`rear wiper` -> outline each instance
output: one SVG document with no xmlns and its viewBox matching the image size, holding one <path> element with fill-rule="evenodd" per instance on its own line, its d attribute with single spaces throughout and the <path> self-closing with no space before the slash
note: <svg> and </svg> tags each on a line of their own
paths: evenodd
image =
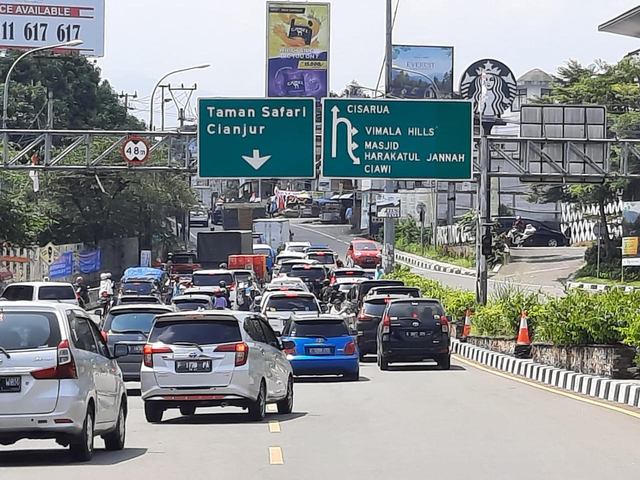
<svg viewBox="0 0 640 480">
<path fill-rule="evenodd" d="M 327 337 L 320 335 L 300 335 L 295 337 L 300 338 L 320 338 L 325 340 L 329 339 Z"/>
<path fill-rule="evenodd" d="M 199 350 L 204 353 L 204 351 L 202 347 L 198 344 L 197 343 L 185 342 L 173 342 L 173 345 L 184 346 L 189 346 L 197 348 Z"/>
<path fill-rule="evenodd" d="M 10 355 L 4 348 L 0 347 L 0 353 L 3 353 L 9 360 L 11 357 Z"/>
<path fill-rule="evenodd" d="M 140 330 L 121 330 L 123 331 L 116 330 L 112 330 L 113 333 L 120 334 L 138 334 L 146 336 L 149 334 Z"/>
</svg>

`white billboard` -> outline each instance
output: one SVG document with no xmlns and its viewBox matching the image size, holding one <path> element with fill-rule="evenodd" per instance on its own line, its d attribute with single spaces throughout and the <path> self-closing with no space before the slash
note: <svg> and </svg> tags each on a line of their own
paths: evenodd
<svg viewBox="0 0 640 480">
<path fill-rule="evenodd" d="M 0 0 L 0 49 L 22 49 L 26 50 L 63 43 L 75 40 L 82 40 L 84 44 L 66 49 L 74 51 L 93 57 L 104 57 L 105 9 L 105 0 L 20 0 L 4 1 Z"/>
</svg>

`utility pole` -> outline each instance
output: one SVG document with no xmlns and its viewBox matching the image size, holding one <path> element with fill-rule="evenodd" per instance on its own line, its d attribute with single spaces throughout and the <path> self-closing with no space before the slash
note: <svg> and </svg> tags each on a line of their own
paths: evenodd
<svg viewBox="0 0 640 480">
<path fill-rule="evenodd" d="M 54 127 L 54 116 L 53 91 L 49 89 L 47 99 L 47 129 L 51 131 Z M 50 161 L 52 142 L 52 136 L 48 133 L 45 137 L 45 165 L 48 165 Z"/>
<path fill-rule="evenodd" d="M 165 89 L 171 87 L 168 85 L 160 85 L 161 91 L 161 131 L 165 131 Z"/>
<path fill-rule="evenodd" d="M 490 230 L 487 226 L 489 219 L 488 203 L 489 183 L 488 177 L 489 167 L 489 144 L 487 136 L 491 131 L 493 123 L 483 123 L 481 117 L 480 169 L 480 176 L 477 189 L 479 211 L 477 216 L 476 235 L 476 300 L 478 304 L 486 305 L 488 298 L 488 270 L 487 259 L 483 252 L 483 237 L 488 233 L 484 230 L 489 229 L 489 236 L 491 236 Z"/>
<path fill-rule="evenodd" d="M 185 114 L 185 107 L 189 104 L 194 92 L 198 89 L 197 85 L 195 84 L 191 87 L 185 87 L 183 83 L 178 87 L 172 87 L 170 84 L 168 87 L 169 92 L 173 101 L 178 112 L 178 117 L 179 125 L 181 129 L 184 127 L 184 123 L 186 119 Z M 189 92 L 183 104 L 179 102 L 173 92 Z"/>
<path fill-rule="evenodd" d="M 125 92 L 123 92 L 117 96 L 121 99 L 124 99 L 124 107 L 128 110 L 130 110 L 134 108 L 129 106 L 129 100 L 130 98 L 134 100 L 138 98 L 138 95 L 137 90 L 134 94 L 130 94 Z"/>
<path fill-rule="evenodd" d="M 393 41 L 393 0 L 386 0 L 386 37 L 385 60 L 385 91 L 388 98 L 391 92 L 393 61 L 392 43 Z M 395 258 L 395 218 L 384 218 L 384 244 L 385 262 L 384 269 L 388 274 L 393 269 Z M 394 193 L 394 181 L 388 179 L 385 183 L 385 193 Z"/>
</svg>

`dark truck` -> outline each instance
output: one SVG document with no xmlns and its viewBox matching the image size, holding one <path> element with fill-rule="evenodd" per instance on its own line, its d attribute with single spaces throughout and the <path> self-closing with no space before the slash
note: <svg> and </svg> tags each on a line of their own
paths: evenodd
<svg viewBox="0 0 640 480">
<path fill-rule="evenodd" d="M 225 231 L 199 232 L 197 244 L 198 260 L 203 269 L 212 269 L 219 268 L 222 263 L 228 263 L 228 259 L 230 255 L 249 255 L 253 254 L 253 246 L 252 231 Z"/>
</svg>

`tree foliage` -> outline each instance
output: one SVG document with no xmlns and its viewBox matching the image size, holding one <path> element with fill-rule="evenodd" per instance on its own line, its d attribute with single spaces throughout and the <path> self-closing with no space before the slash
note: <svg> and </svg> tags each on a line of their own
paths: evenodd
<svg viewBox="0 0 640 480">
<path fill-rule="evenodd" d="M 58 244 L 82 242 L 96 243 L 104 239 L 137 236 L 146 247 L 150 247 L 153 239 L 171 240 L 168 217 L 180 217 L 196 202 L 187 177 L 183 174 L 163 173 L 103 172 L 98 175 L 87 172 L 39 172 L 40 190 L 34 193 L 32 182 L 27 174 L 0 172 L 0 241 L 18 245 L 36 243 L 42 245 L 50 241 Z M 92 62 L 81 56 L 73 55 L 35 55 L 21 60 L 13 74 L 10 89 L 9 127 L 22 129 L 47 128 L 47 92 L 54 92 L 54 129 L 102 130 L 144 130 L 144 124 L 120 105 L 117 94 L 106 80 L 101 80 L 101 72 Z M 19 53 L 11 52 L 0 60 L 0 78 L 4 78 L 8 69 Z M 149 163 L 165 162 L 168 155 L 167 148 L 158 148 L 150 158 Z M 67 162 L 74 164 L 84 164 L 84 151 L 80 149 Z M 104 150 L 106 139 L 97 138 L 91 143 L 95 153 Z M 105 158 L 105 163 L 123 163 L 117 151 Z M 57 151 L 65 145 L 57 145 Z"/>
</svg>

